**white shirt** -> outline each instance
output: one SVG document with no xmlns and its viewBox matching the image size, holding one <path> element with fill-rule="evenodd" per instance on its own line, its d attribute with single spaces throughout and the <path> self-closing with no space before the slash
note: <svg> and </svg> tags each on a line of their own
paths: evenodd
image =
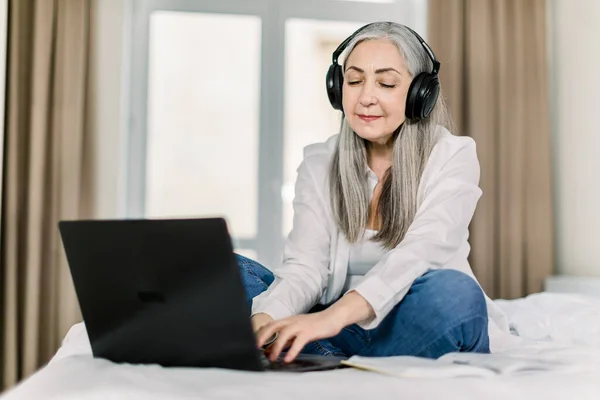
<svg viewBox="0 0 600 400">
<path fill-rule="evenodd" d="M 376 318 L 358 324 L 365 329 L 376 328 L 394 306 L 402 300 L 415 280 L 429 270 L 447 268 L 459 270 L 475 278 L 467 259 L 470 249 L 468 242 L 468 227 L 482 192 L 478 186 L 480 170 L 474 139 L 467 137 L 455 136 L 443 127 L 439 127 L 439 136 L 424 170 L 417 193 L 417 213 L 402 242 L 382 257 L 355 289 L 372 306 Z M 350 245 L 338 228 L 331 210 L 327 178 L 331 159 L 337 144 L 337 134 L 325 142 L 307 146 L 304 150 L 304 159 L 299 167 L 295 190 L 293 227 L 285 243 L 283 264 L 271 268 L 276 278 L 268 289 L 253 300 L 252 313 L 266 313 L 276 320 L 308 312 L 316 303 L 329 304 L 334 302 L 342 295 L 347 275 Z M 489 320 L 490 344 L 493 351 L 500 346 L 499 338 L 509 331 L 506 315 L 486 296 Z"/>
</svg>

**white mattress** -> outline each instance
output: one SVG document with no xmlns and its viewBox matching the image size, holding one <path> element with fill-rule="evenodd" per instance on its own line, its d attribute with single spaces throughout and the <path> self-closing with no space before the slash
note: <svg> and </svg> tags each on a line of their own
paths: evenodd
<svg viewBox="0 0 600 400">
<path fill-rule="evenodd" d="M 93 359 L 83 323 L 75 325 L 64 340 L 63 345 L 48 365 L 10 391 L 0 397 L 4 400 L 41 399 L 142 399 L 146 400 L 161 399 L 308 399 L 460 399 L 464 400 L 523 399 L 600 399 L 600 299 L 571 295 L 543 293 L 512 301 L 496 301 L 507 313 L 511 325 L 524 340 L 503 352 L 508 355 L 533 357 L 543 360 L 561 360 L 577 367 L 571 372 L 540 372 L 524 375 L 484 378 L 424 379 L 403 379 L 352 369 L 300 374 L 268 373 L 255 373 L 216 369 L 200 369 L 164 368 L 154 365 L 118 365 L 101 359 Z"/>
</svg>

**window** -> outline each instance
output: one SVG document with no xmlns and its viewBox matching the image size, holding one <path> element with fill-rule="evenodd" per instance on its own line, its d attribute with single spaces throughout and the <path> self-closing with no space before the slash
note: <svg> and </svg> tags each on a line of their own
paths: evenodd
<svg viewBox="0 0 600 400">
<path fill-rule="evenodd" d="M 391 19 L 412 26 L 423 33 L 426 0 L 254 0 L 250 2 L 243 0 L 134 0 L 131 63 L 131 105 L 127 188 L 128 216 L 148 218 L 225 216 L 237 250 L 270 266 L 279 263 L 284 239 L 292 226 L 294 186 L 297 168 L 302 159 L 302 148 L 308 144 L 325 140 L 339 129 L 341 114 L 329 106 L 324 84 L 332 52 L 343 39 L 366 22 Z"/>
<path fill-rule="evenodd" d="M 147 217 L 192 217 L 218 215 L 226 216 L 233 234 L 239 238 L 254 238 L 257 233 L 257 167 L 260 35 L 262 22 L 255 16 L 158 11 L 151 14 L 149 61 L 147 129 L 147 150 L 145 212 Z M 215 41 L 212 36 L 218 31 L 229 32 Z"/>
</svg>

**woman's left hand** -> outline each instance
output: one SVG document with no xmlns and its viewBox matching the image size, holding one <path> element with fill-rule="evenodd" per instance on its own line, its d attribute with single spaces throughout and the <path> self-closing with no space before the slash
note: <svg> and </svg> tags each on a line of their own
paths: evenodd
<svg viewBox="0 0 600 400">
<path fill-rule="evenodd" d="M 259 349 L 274 333 L 278 332 L 278 337 L 276 341 L 268 347 L 269 359 L 274 362 L 289 343 L 290 347 L 284 359 L 285 363 L 293 361 L 307 343 L 317 340 L 329 338 L 337 335 L 344 327 L 343 323 L 330 309 L 316 313 L 299 315 L 271 322 L 261 328 L 258 332 L 257 339 Z"/>
</svg>

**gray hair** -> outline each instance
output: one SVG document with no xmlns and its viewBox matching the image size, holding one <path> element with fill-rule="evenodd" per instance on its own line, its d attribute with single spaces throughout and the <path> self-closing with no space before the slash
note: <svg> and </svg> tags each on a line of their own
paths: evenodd
<svg viewBox="0 0 600 400">
<path fill-rule="evenodd" d="M 417 121 L 408 119 L 394 132 L 392 164 L 379 184 L 383 186 L 376 210 L 377 220 L 382 226 L 373 239 L 382 243 L 386 249 L 393 249 L 401 242 L 415 217 L 417 206 L 417 192 L 422 174 L 437 139 L 438 126 L 443 126 L 452 131 L 452 123 L 441 92 L 430 116 L 426 119 Z M 330 165 L 329 182 L 331 197 L 331 206 L 339 227 L 350 243 L 355 243 L 363 236 L 369 220 L 369 203 L 370 193 L 365 172 L 367 164 L 367 141 L 358 136 L 349 125 L 346 119 L 343 115 L 338 143 Z M 392 41 L 398 48 L 405 61 L 409 73 L 414 77 L 420 73 L 431 71 L 433 67 L 431 60 L 415 35 L 406 27 L 397 23 L 381 22 L 371 25 L 356 36 L 348 45 L 345 51 L 346 57 L 352 52 L 356 45 L 366 40 L 385 39 Z"/>
</svg>

